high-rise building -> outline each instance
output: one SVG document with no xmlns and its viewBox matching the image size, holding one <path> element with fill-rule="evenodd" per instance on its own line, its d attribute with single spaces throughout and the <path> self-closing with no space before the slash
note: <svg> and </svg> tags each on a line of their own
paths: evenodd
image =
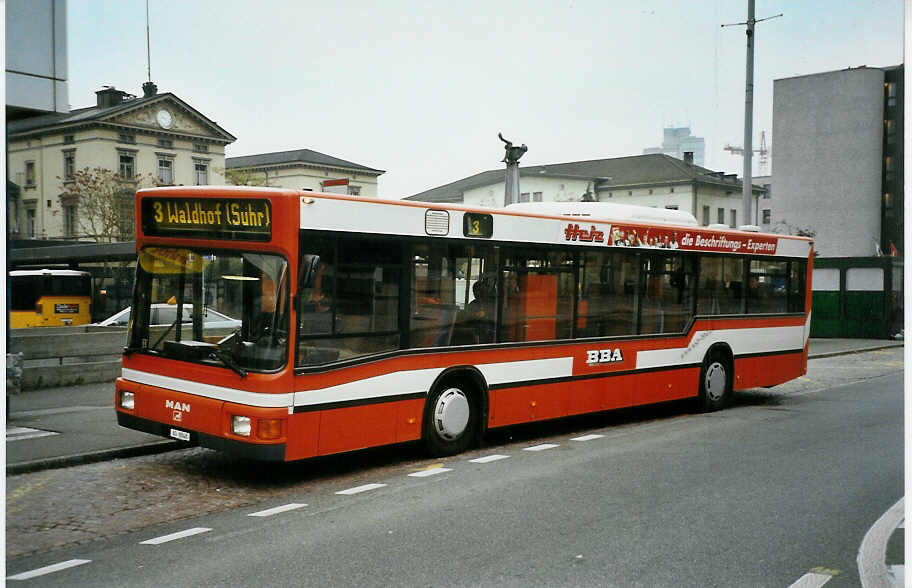
<svg viewBox="0 0 912 588">
<path fill-rule="evenodd" d="M 814 234 L 818 255 L 825 257 L 861 257 L 881 254 L 903 256 L 903 65 L 883 68 L 862 67 L 781 79 L 774 82 L 773 133 L 775 144 L 770 214 L 773 228 L 794 232 L 800 230 Z"/>
<path fill-rule="evenodd" d="M 689 152 L 693 154 L 693 163 L 699 166 L 703 166 L 705 158 L 705 138 L 692 136 L 690 127 L 665 127 L 663 134 L 663 142 L 661 147 L 655 147 L 644 149 L 643 154 L 665 154 L 683 160 L 684 154 Z"/>
</svg>

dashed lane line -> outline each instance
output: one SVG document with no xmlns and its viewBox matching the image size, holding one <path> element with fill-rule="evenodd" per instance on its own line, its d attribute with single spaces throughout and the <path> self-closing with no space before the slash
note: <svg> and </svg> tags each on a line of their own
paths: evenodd
<svg viewBox="0 0 912 588">
<path fill-rule="evenodd" d="M 604 435 L 600 434 L 589 434 L 578 437 L 572 438 L 571 437 L 571 441 L 575 441 L 582 442 L 589 441 L 597 439 L 604 438 Z"/>
<path fill-rule="evenodd" d="M 353 495 L 365 492 L 384 487 L 386 486 L 386 484 L 372 483 L 336 492 L 335 494 L 340 495 Z"/>
<path fill-rule="evenodd" d="M 57 435 L 60 433 L 49 431 L 25 427 L 12 427 L 8 426 L 6 430 L 6 442 L 11 442 Z"/>
<path fill-rule="evenodd" d="M 67 561 L 61 562 L 33 570 L 7 577 L 8 580 L 21 581 L 60 571 L 92 562 L 91 560 L 81 559 L 73 559 Z"/>
<path fill-rule="evenodd" d="M 427 477 L 443 473 L 452 471 L 452 468 L 438 467 L 435 468 L 422 470 L 417 472 L 410 473 L 408 476 L 413 477 Z"/>
<path fill-rule="evenodd" d="M 534 452 L 546 450 L 554 448 L 559 446 L 559 444 L 545 443 L 544 444 L 534 445 L 536 446 L 527 447 L 522 450 L 526 451 L 530 451 Z"/>
<path fill-rule="evenodd" d="M 140 544 L 149 545 L 157 545 L 176 540 L 195 535 L 211 531 L 211 528 L 197 527 L 151 539 L 140 542 Z"/>
<path fill-rule="evenodd" d="M 307 506 L 307 504 L 301 503 L 292 503 L 248 514 L 247 516 L 254 517 L 266 517 L 302 508 Z"/>
<path fill-rule="evenodd" d="M 834 576 L 815 572 L 809 572 L 788 587 L 791 588 L 819 588 L 828 582 Z"/>
<path fill-rule="evenodd" d="M 499 454 L 494 454 L 486 456 L 469 460 L 471 463 L 475 463 L 484 464 L 509 458 L 511 456 Z"/>
</svg>

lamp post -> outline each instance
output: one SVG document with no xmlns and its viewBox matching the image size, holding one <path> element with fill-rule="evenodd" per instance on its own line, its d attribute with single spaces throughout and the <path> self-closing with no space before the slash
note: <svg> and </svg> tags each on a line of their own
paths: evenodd
<svg viewBox="0 0 912 588">
<path fill-rule="evenodd" d="M 528 149 L 526 145 L 515 146 L 509 141 L 503 138 L 502 133 L 498 133 L 498 137 L 505 143 L 505 156 L 502 161 L 506 163 L 505 188 L 505 195 L 504 206 L 518 202 L 520 193 L 519 186 L 519 160 Z"/>
</svg>

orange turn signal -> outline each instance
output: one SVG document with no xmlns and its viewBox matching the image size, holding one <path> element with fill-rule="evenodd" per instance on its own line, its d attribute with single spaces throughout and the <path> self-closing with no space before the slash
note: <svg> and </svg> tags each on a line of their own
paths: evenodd
<svg viewBox="0 0 912 588">
<path fill-rule="evenodd" d="M 281 437 L 282 423 L 282 419 L 259 419 L 257 422 L 257 437 L 264 440 L 273 440 Z"/>
</svg>

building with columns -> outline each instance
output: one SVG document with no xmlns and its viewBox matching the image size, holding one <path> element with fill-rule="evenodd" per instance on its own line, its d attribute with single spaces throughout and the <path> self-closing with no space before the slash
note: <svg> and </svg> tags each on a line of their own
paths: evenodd
<svg viewBox="0 0 912 588">
<path fill-rule="evenodd" d="M 118 173 L 123 183 L 125 201 L 129 204 L 143 177 L 151 177 L 148 183 L 160 185 L 187 185 L 224 184 L 224 146 L 236 140 L 234 136 L 171 92 L 158 93 L 156 85 L 147 81 L 140 98 L 112 87 L 96 91 L 96 105 L 67 112 L 56 112 L 8 122 L 8 178 L 21 189 L 11 207 L 11 239 L 86 239 L 77 199 L 67 194 L 67 188 L 77 170 L 103 168 Z"/>
</svg>

